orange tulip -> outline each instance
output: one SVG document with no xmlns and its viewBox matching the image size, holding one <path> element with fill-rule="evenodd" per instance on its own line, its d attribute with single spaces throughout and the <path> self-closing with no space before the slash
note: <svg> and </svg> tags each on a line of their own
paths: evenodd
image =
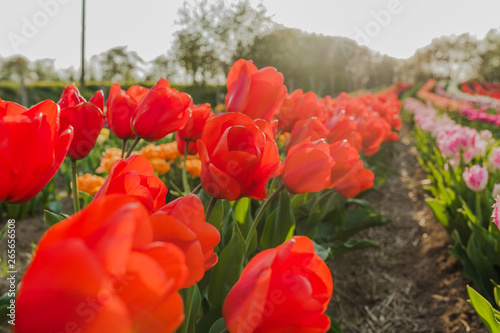
<svg viewBox="0 0 500 333">
<path fill-rule="evenodd" d="M 276 248 L 263 251 L 256 255 L 248 264 L 243 271 L 238 281 L 229 292 L 223 305 L 223 316 L 230 333 L 255 332 L 327 332 L 330 326 L 330 319 L 324 314 L 332 294 L 333 286 L 331 274 L 327 266 L 319 256 L 315 254 L 313 242 L 305 236 L 296 236 Z"/>
<path fill-rule="evenodd" d="M 195 194 L 191 194 L 185 197 L 177 199 L 169 203 L 152 215 L 154 239 L 160 241 L 165 241 L 175 244 L 185 252 L 187 260 L 187 265 L 189 269 L 189 275 L 183 287 L 187 288 L 198 282 L 203 276 L 206 271 L 214 266 L 217 262 L 217 257 L 214 251 L 214 247 L 220 242 L 220 233 L 214 226 L 205 221 L 204 207 L 200 199 Z M 156 220 L 154 216 L 168 215 L 169 219 Z"/>
<path fill-rule="evenodd" d="M 133 155 L 124 160 L 120 159 L 115 163 L 110 171 L 109 175 L 105 182 L 95 196 L 93 201 L 110 194 L 125 194 L 141 201 L 151 214 L 165 205 L 166 201 L 167 188 L 160 178 L 155 175 L 153 166 L 144 156 L 138 155 Z"/>
<path fill-rule="evenodd" d="M 258 70 L 251 60 L 240 59 L 233 64 L 228 74 L 227 81 L 227 87 L 228 91 L 225 102 L 227 111 L 244 113 L 253 119 L 259 118 L 270 121 L 279 110 L 286 95 L 287 90 L 283 83 L 285 77 L 273 67 L 265 67 Z"/>
<path fill-rule="evenodd" d="M 322 139 L 312 142 L 308 138 L 304 141 L 294 146 L 288 151 L 287 156 L 283 163 L 283 168 L 280 176 L 283 183 L 290 192 L 295 194 L 320 191 L 329 187 L 330 185 L 332 169 L 335 163 L 333 159 L 330 155 L 329 145 Z"/>
<path fill-rule="evenodd" d="M 188 274 L 184 253 L 176 246 L 170 243 L 154 241 L 150 218 L 145 208 L 135 199 L 121 195 L 112 195 L 93 202 L 79 213 L 51 227 L 40 240 L 36 253 L 24 276 L 16 300 L 17 311 L 16 332 L 65 332 L 69 331 L 90 332 L 174 332 L 180 325 L 184 317 L 182 299 L 178 293 Z M 39 306 L 50 300 L 51 306 Z M 161 215 L 155 219 L 164 219 Z"/>
<path fill-rule="evenodd" d="M 2 141 L 0 145 L 0 201 L 10 203 L 23 203 L 33 198 L 47 184 L 57 171 L 62 163 L 69 149 L 73 136 L 73 127 L 60 131 L 60 112 L 56 103 L 48 100 L 40 103 L 28 110 L 22 106 L 12 102 L 2 101 L 0 98 L 0 130 Z"/>
</svg>

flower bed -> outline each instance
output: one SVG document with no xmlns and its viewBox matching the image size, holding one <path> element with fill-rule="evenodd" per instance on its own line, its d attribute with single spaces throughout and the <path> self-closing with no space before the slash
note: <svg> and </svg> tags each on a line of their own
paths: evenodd
<svg viewBox="0 0 500 333">
<path fill-rule="evenodd" d="M 46 207 L 45 222 L 51 226 L 38 243 L 36 254 L 24 275 L 17 294 L 6 294 L 2 300 L 5 305 L 15 303 L 16 332 L 55 331 L 67 330 L 129 332 L 260 331 L 289 330 L 342 331 L 333 319 L 325 313 L 332 294 L 332 277 L 324 261 L 350 251 L 378 247 L 372 240 L 351 238 L 361 230 L 386 223 L 388 219 L 374 210 L 368 202 L 355 197 L 380 182 L 370 168 L 383 144 L 398 140 L 400 102 L 396 92 L 408 87 L 397 85 L 381 93 L 319 98 L 313 93 L 296 90 L 288 95 L 282 74 L 269 67 L 258 69 L 249 61 L 240 59 L 228 73 L 225 111 L 214 114 L 208 104 L 195 105 L 190 96 L 174 89 L 163 79 L 150 89 L 134 85 L 126 91 L 114 84 L 105 104 L 103 93 L 98 91 L 88 102 L 73 84 L 64 90 L 58 103 L 46 100 L 29 109 L 11 102 L 0 101 L 1 121 L 8 139 L 2 147 L 4 184 L 0 193 L 5 216 L 19 218 L 34 207 L 32 200 L 59 170 L 65 189 L 72 194 L 75 213 L 61 212 L 56 189 L 47 189 L 49 195 L 36 199 Z M 49 298 L 53 307 L 40 307 Z"/>
</svg>

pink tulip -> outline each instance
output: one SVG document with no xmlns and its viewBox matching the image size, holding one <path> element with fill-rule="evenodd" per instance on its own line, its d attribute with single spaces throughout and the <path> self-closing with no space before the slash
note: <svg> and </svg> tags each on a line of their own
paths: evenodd
<svg viewBox="0 0 500 333">
<path fill-rule="evenodd" d="M 491 207 L 493 208 L 492 215 L 493 221 L 500 230 L 500 196 L 497 195 L 494 205 Z"/>
<path fill-rule="evenodd" d="M 476 164 L 470 168 L 466 167 L 463 173 L 463 178 L 468 188 L 475 192 L 479 192 L 485 189 L 488 182 L 489 174 L 487 168 Z"/>
</svg>

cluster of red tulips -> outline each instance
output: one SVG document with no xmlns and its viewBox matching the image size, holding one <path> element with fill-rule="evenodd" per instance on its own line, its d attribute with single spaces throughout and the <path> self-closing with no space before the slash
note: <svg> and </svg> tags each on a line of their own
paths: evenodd
<svg viewBox="0 0 500 333">
<path fill-rule="evenodd" d="M 462 91 L 467 93 L 471 95 L 477 95 L 488 96 L 493 98 L 500 99 L 500 82 L 483 82 L 473 81 L 475 82 L 462 83 L 461 88 Z"/>
<path fill-rule="evenodd" d="M 207 304 L 197 285 L 221 257 L 221 239 L 232 231 L 230 245 L 236 248 L 238 224 L 208 223 L 217 198 L 233 201 L 243 198 L 262 200 L 285 188 L 293 195 L 335 188 L 343 197 L 352 198 L 373 186 L 374 174 L 364 166 L 359 153 L 370 156 L 379 151 L 381 143 L 398 140 L 400 102 L 394 90 L 378 95 L 367 94 L 353 97 L 343 93 L 336 98 L 318 98 L 314 93 L 297 90 L 288 95 L 282 74 L 271 67 L 259 69 L 250 61 L 240 59 L 232 66 L 227 79 L 226 112 L 214 116 L 209 104 L 195 105 L 189 95 L 171 88 L 167 80 L 162 79 L 150 89 L 134 85 L 126 91 L 113 84 L 105 106 L 103 92 L 98 92 L 87 102 L 72 84 L 65 89 L 58 103 L 44 101 L 29 109 L 12 102 L 0 101 L 0 129 L 3 138 L 0 147 L 0 202 L 21 203 L 30 200 L 48 183 L 68 155 L 76 175 L 76 161 L 85 158 L 93 148 L 97 138 L 106 121 L 113 133 L 123 141 L 122 155 L 126 152 L 127 140 L 134 140 L 126 155 L 114 164 L 106 180 L 89 205 L 80 211 L 77 188 L 73 180 L 75 214 L 53 225 L 40 240 L 33 259 L 24 276 L 16 298 L 17 316 L 15 331 L 20 332 L 156 332 L 191 331 L 199 319 L 197 312 L 200 307 L 217 308 L 229 332 L 327 332 L 331 320 L 324 314 L 332 293 L 332 277 L 326 265 L 315 252 L 312 241 L 307 237 L 290 234 L 282 245 L 256 253 L 254 239 L 261 230 L 258 225 L 264 205 L 254 218 L 243 240 L 241 260 L 224 274 L 240 276 L 231 286 L 223 285 L 229 291 L 222 304 Z M 166 203 L 167 188 L 146 158 L 132 153 L 139 140 L 154 142 L 174 133 L 180 152 L 185 155 L 198 153 L 201 161 L 201 189 L 212 198 L 206 209 L 195 188 L 192 194 L 184 182 L 185 195 Z M 282 185 L 269 186 L 270 178 L 281 181 Z"/>
</svg>

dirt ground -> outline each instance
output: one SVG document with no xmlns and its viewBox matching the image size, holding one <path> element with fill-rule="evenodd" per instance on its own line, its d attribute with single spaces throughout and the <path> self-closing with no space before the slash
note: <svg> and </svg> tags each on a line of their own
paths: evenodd
<svg viewBox="0 0 500 333">
<path fill-rule="evenodd" d="M 347 254 L 332 261 L 330 265 L 334 278 L 334 294 L 329 310 L 341 325 L 345 333 L 391 333 L 399 332 L 460 333 L 464 332 L 479 333 L 488 332 L 467 300 L 466 284 L 471 283 L 463 277 L 461 264 L 451 254 L 450 249 L 451 239 L 442 225 L 434 219 L 432 212 L 424 200 L 426 195 L 422 188 L 426 181 L 426 174 L 421 168 L 416 158 L 417 153 L 412 143 L 412 139 L 406 126 L 401 132 L 402 140 L 396 143 L 397 152 L 392 159 L 391 168 L 397 171 L 397 176 L 392 177 L 378 189 L 370 192 L 364 198 L 373 204 L 377 210 L 390 217 L 392 221 L 384 226 L 370 229 L 360 236 L 376 241 L 381 245 L 381 249 L 360 251 Z"/>
<path fill-rule="evenodd" d="M 434 219 L 431 211 L 424 201 L 425 195 L 422 187 L 427 177 L 418 164 L 410 135 L 406 127 L 402 132 L 402 141 L 395 143 L 397 151 L 390 165 L 399 174 L 391 178 L 377 190 L 372 190 L 365 198 L 373 204 L 377 210 L 393 219 L 388 225 L 369 230 L 359 236 L 375 240 L 381 245 L 381 249 L 358 251 L 333 260 L 330 264 L 334 277 L 334 294 L 328 311 L 337 319 L 346 333 L 404 333 L 408 332 L 453 333 L 465 332 L 482 333 L 487 331 L 467 301 L 466 286 L 468 282 L 463 276 L 461 266 L 455 258 L 451 257 L 449 247 L 451 240 L 443 227 Z M 20 221 L 16 224 L 18 271 L 22 272 L 30 259 L 33 246 L 47 228 L 40 217 Z M 0 292 L 5 292 L 7 284 L 5 277 L 0 277 Z M 0 245 L 0 254 L 4 254 L 7 245 L 3 241 Z M 0 332 L 9 332 L 8 325 L 0 326 Z"/>
</svg>

